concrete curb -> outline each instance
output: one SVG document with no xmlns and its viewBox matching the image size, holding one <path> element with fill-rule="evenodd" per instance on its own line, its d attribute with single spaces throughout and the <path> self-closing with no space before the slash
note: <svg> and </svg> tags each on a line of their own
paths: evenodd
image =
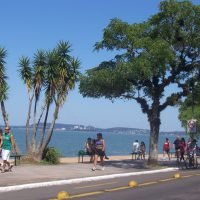
<svg viewBox="0 0 200 200">
<path fill-rule="evenodd" d="M 137 175 L 152 174 L 157 173 L 175 171 L 179 169 L 177 168 L 164 168 L 166 169 L 154 170 L 138 172 L 125 173 L 117 174 L 106 175 L 91 177 L 78 178 L 66 180 L 52 181 L 48 182 L 44 182 L 36 183 L 26 184 L 11 186 L 0 187 L 0 192 L 4 192 L 15 191 L 19 190 L 36 188 L 43 187 L 54 186 L 68 184 L 79 183 L 93 181 L 110 179 L 115 178 L 131 176 L 135 175 L 136 177 Z"/>
</svg>

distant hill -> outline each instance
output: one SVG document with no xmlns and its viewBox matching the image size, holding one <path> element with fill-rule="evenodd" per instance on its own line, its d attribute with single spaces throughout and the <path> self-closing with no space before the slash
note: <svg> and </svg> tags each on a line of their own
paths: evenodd
<svg viewBox="0 0 200 200">
<path fill-rule="evenodd" d="M 93 126 L 88 126 L 77 124 L 70 124 L 56 123 L 54 128 L 56 129 L 54 130 L 58 130 L 75 131 L 88 131 L 105 132 L 115 132 L 117 133 L 122 132 L 138 134 L 149 134 L 150 132 L 150 130 L 146 129 L 130 128 L 126 127 L 121 127 L 103 128 L 97 128 Z M 171 133 L 179 135 L 185 134 L 185 132 L 183 131 L 175 131 L 173 132 L 160 132 L 160 134 L 164 134 L 169 133 L 169 134 Z M 10 126 L 13 128 L 25 128 L 25 126 Z M 42 122 L 40 125 L 39 123 L 39 128 L 41 129 L 43 125 Z M 47 123 L 47 128 L 51 127 L 50 126 L 50 123 Z M 31 127 L 33 127 L 32 125 Z"/>
</svg>

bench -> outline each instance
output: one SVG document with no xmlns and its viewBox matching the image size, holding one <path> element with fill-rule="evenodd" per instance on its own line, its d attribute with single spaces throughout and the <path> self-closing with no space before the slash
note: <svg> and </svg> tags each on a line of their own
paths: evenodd
<svg viewBox="0 0 200 200">
<path fill-rule="evenodd" d="M 137 156 L 138 158 L 140 156 L 140 152 L 133 152 L 131 153 L 132 157 L 132 161 L 134 156 L 135 156 L 135 160 Z"/>
<path fill-rule="evenodd" d="M 15 154 L 11 154 L 10 158 L 14 158 L 14 163 L 16 167 L 17 165 L 17 160 L 20 165 L 21 155 Z"/>
<path fill-rule="evenodd" d="M 83 160 L 85 156 L 92 156 L 88 154 L 86 154 L 88 153 L 83 150 L 79 150 L 78 155 L 78 163 L 80 163 L 80 160 L 83 164 Z"/>
</svg>

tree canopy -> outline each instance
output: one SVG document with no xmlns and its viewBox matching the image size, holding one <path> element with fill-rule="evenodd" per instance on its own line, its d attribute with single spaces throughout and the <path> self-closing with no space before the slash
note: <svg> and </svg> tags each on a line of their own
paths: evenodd
<svg viewBox="0 0 200 200">
<path fill-rule="evenodd" d="M 85 74 L 81 77 L 80 88 L 81 94 L 85 97 L 99 98 L 104 97 L 109 99 L 122 98 L 136 100 L 140 105 L 143 113 L 147 114 L 151 132 L 150 139 L 150 161 L 157 161 L 157 146 L 161 121 L 160 120 L 160 113 L 169 106 L 174 106 L 183 97 L 189 94 L 189 85 L 192 80 L 191 74 L 200 67 L 200 6 L 194 5 L 188 1 L 183 1 L 169 0 L 160 2 L 160 8 L 159 12 L 151 17 L 146 21 L 142 23 L 138 23 L 130 24 L 121 20 L 116 18 L 112 19 L 103 32 L 103 39 L 95 44 L 95 50 L 99 51 L 103 49 L 116 52 L 115 57 L 107 61 L 103 61 L 97 66 L 91 69 L 87 70 Z M 166 94 L 166 90 L 171 86 L 174 88 L 170 94 Z"/>
</svg>

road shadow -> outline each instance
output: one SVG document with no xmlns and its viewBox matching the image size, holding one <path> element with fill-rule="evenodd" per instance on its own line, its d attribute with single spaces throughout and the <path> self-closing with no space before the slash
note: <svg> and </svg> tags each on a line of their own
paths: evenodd
<svg viewBox="0 0 200 200">
<path fill-rule="evenodd" d="M 134 159 L 136 160 L 129 159 L 126 159 L 122 160 L 113 160 L 105 161 L 105 165 L 108 166 L 117 168 L 126 169 L 148 169 L 152 168 L 173 167 L 177 167 L 177 165 L 176 161 L 170 160 L 172 161 L 158 161 L 158 165 L 154 166 L 148 165 L 148 160 L 140 160 Z"/>
</svg>

